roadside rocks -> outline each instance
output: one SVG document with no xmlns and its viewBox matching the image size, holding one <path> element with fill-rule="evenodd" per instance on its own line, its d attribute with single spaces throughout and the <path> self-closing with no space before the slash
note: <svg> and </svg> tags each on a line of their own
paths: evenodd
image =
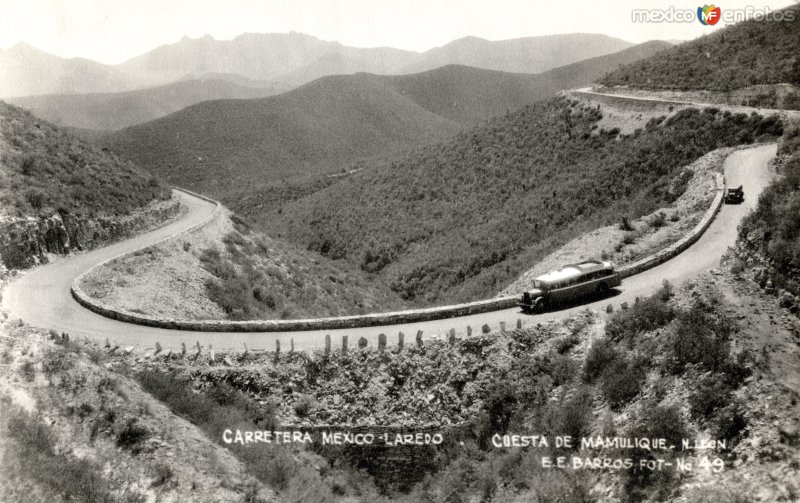
<svg viewBox="0 0 800 503">
<path fill-rule="evenodd" d="M 509 368 L 509 362 L 521 354 L 545 347 L 542 343 L 554 335 L 551 326 L 542 325 L 521 330 L 511 329 L 466 339 L 429 341 L 424 346 L 406 345 L 403 350 L 378 351 L 376 347 L 366 347 L 342 353 L 338 351 L 310 353 L 306 352 L 284 353 L 276 360 L 273 352 L 250 352 L 245 359 L 232 354 L 218 355 L 216 362 L 199 363 L 176 352 L 169 358 L 160 356 L 141 360 L 138 365 L 170 371 L 176 370 L 186 375 L 197 390 L 205 390 L 222 383 L 243 393 L 255 402 L 276 410 L 277 424 L 304 426 L 331 425 L 346 426 L 439 427 L 459 424 L 480 414 L 486 386 Z M 300 417 L 296 412 L 295 404 L 302 400 L 309 401 L 314 405 Z"/>
<path fill-rule="evenodd" d="M 90 249 L 122 239 L 142 229 L 154 226 L 176 215 L 180 210 L 180 204 L 177 198 L 153 203 L 144 208 L 126 216 L 91 217 L 57 213 L 49 216 L 37 218 L 32 217 L 8 219 L 0 221 L 0 259 L 8 269 L 20 269 L 47 262 L 47 254 L 56 254 L 63 255 L 76 250 Z"/>
<path fill-rule="evenodd" d="M 778 271 L 772 266 L 757 252 L 751 246 L 746 239 L 741 239 L 735 250 L 736 258 L 749 267 L 750 277 L 762 290 L 765 294 L 776 297 L 778 306 L 796 315 L 800 313 L 800 297 L 789 290 L 798 290 L 797 282 L 787 281 L 778 281 Z M 800 276 L 799 272 L 791 277 Z M 785 286 L 779 288 L 776 283 Z"/>
</svg>

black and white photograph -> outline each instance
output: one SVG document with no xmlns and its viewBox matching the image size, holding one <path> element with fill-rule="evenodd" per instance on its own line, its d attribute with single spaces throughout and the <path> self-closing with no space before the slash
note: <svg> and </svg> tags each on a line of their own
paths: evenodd
<svg viewBox="0 0 800 503">
<path fill-rule="evenodd" d="M 800 502 L 800 3 L 784 0 L 666 1 L 414 0 L 0 0 L 0 503 L 754 503 Z"/>
</svg>

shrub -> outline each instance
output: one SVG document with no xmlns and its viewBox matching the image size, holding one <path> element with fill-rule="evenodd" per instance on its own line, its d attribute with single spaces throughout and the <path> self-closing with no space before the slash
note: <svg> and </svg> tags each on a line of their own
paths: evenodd
<svg viewBox="0 0 800 503">
<path fill-rule="evenodd" d="M 42 362 L 42 369 L 45 375 L 50 376 L 69 371 L 71 369 L 75 366 L 75 359 L 74 354 L 57 349 L 52 349 L 45 352 Z"/>
<path fill-rule="evenodd" d="M 294 410 L 298 417 L 307 417 L 312 410 L 316 407 L 316 402 L 312 396 L 305 394 L 300 396 L 293 406 Z"/>
<path fill-rule="evenodd" d="M 668 407 L 656 406 L 654 407 L 643 407 L 637 425 L 629 431 L 628 436 L 640 438 L 664 438 L 667 445 L 681 446 L 682 439 L 691 437 L 679 409 L 673 406 Z M 656 501 L 663 501 L 668 499 L 678 480 L 674 467 L 654 471 L 640 467 L 639 463 L 634 463 L 632 467 L 627 471 L 624 483 L 629 501 L 639 501 L 645 499 Z M 632 450 L 628 456 L 634 459 L 653 459 L 664 455 L 637 448 Z"/>
<path fill-rule="evenodd" d="M 502 434 L 506 432 L 512 417 L 517 407 L 518 401 L 517 389 L 512 384 L 507 381 L 493 382 L 487 389 L 487 395 L 483 402 L 483 410 L 487 415 L 488 423 L 485 428 L 486 438 L 496 433 Z"/>
<path fill-rule="evenodd" d="M 267 449 L 255 449 L 237 445 L 233 449 L 237 456 L 244 462 L 248 469 L 255 477 L 280 491 L 287 489 L 292 479 L 303 471 L 285 446 L 273 446 Z"/>
<path fill-rule="evenodd" d="M 25 361 L 20 368 L 20 372 L 24 378 L 28 382 L 32 382 L 35 377 L 35 371 L 34 364 L 30 361 Z"/>
<path fill-rule="evenodd" d="M 689 364 L 697 364 L 710 371 L 722 371 L 730 361 L 729 337 L 733 329 L 733 325 L 724 315 L 714 312 L 714 308 L 702 302 L 696 302 L 689 309 L 678 314 L 676 326 L 672 334 L 667 357 L 670 362 L 674 372 L 680 372 Z"/>
<path fill-rule="evenodd" d="M 117 446 L 130 451 L 135 454 L 139 452 L 140 448 L 140 444 L 150 436 L 150 432 L 144 427 L 137 424 L 137 418 L 129 418 L 126 422 L 124 427 L 117 433 L 116 440 Z"/>
<path fill-rule="evenodd" d="M 655 215 L 650 219 L 649 224 L 652 228 L 657 229 L 663 227 L 666 223 L 666 214 L 662 211 Z"/>
<path fill-rule="evenodd" d="M 213 416 L 215 402 L 201 395 L 192 392 L 183 381 L 179 380 L 176 376 L 156 371 L 148 370 L 137 374 L 137 378 L 144 389 L 157 399 L 165 403 L 176 413 L 188 419 L 199 426 L 205 426 Z"/>
<path fill-rule="evenodd" d="M 664 302 L 666 302 L 674 296 L 674 288 L 672 284 L 668 280 L 664 279 L 662 282 L 662 286 L 657 293 L 658 297 Z"/>
<path fill-rule="evenodd" d="M 626 231 L 633 231 L 634 229 L 630 222 L 630 219 L 626 216 L 620 216 L 620 221 L 618 226 L 619 230 Z"/>
<path fill-rule="evenodd" d="M 630 361 L 630 358 L 618 358 L 611 361 L 609 365 L 603 372 L 600 378 L 599 383 L 600 389 L 612 409 L 620 409 L 638 395 L 646 375 L 644 367 L 637 362 Z"/>
<path fill-rule="evenodd" d="M 748 424 L 747 418 L 745 414 L 746 408 L 740 400 L 735 399 L 718 410 L 714 416 L 712 423 L 711 432 L 714 438 L 729 440 L 735 440 L 741 436 Z"/>
<path fill-rule="evenodd" d="M 24 443 L 25 448 L 49 456 L 54 455 L 54 441 L 53 436 L 49 428 L 39 418 L 28 413 L 23 410 L 19 410 L 11 413 L 7 425 L 7 430 L 10 437 Z"/>
<path fill-rule="evenodd" d="M 605 338 L 600 338 L 595 341 L 589 349 L 587 353 L 582 374 L 583 380 L 588 383 L 594 382 L 604 371 L 608 367 L 621 356 L 612 342 Z"/>
<path fill-rule="evenodd" d="M 691 415 L 695 419 L 709 419 L 715 411 L 731 403 L 733 398 L 732 394 L 733 390 L 726 380 L 724 375 L 718 374 L 711 374 L 701 380 L 689 396 L 689 407 Z"/>
<path fill-rule="evenodd" d="M 555 341 L 554 348 L 558 354 L 563 355 L 568 352 L 574 347 L 580 343 L 580 337 L 576 334 L 573 334 L 559 338 Z"/>
<path fill-rule="evenodd" d="M 666 302 L 665 297 L 669 298 L 663 287 L 659 292 L 636 303 L 631 307 L 618 312 L 609 317 L 606 326 L 606 334 L 613 340 L 631 340 L 638 335 L 664 326 L 670 322 L 675 316 L 674 310 Z"/>
<path fill-rule="evenodd" d="M 557 386 L 563 384 L 572 380 L 575 373 L 575 362 L 567 356 L 556 353 L 548 353 L 550 354 L 529 356 L 521 359 L 514 364 L 514 371 L 518 377 L 519 381 L 525 385 L 538 381 L 544 376 L 550 377 L 553 385 Z"/>
<path fill-rule="evenodd" d="M 621 242 L 625 245 L 629 245 L 635 243 L 637 236 L 635 231 L 630 231 L 632 232 L 626 232 L 623 237 Z"/>
<path fill-rule="evenodd" d="M 151 484 L 152 487 L 160 487 L 165 485 L 172 481 L 174 477 L 174 473 L 170 466 L 162 463 L 157 463 L 154 468 L 154 479 Z"/>
<path fill-rule="evenodd" d="M 552 402 L 548 409 L 548 422 L 551 426 L 551 432 L 555 435 L 570 435 L 574 440 L 590 434 L 594 423 L 594 417 L 592 405 L 594 397 L 591 388 L 582 385 L 571 398 L 563 402 Z M 573 445 L 577 449 L 581 445 L 576 441 Z"/>
</svg>

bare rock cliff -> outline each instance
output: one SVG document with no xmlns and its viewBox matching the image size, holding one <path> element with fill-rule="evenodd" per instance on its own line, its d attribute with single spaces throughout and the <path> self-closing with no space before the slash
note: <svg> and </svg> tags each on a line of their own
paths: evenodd
<svg viewBox="0 0 800 503">
<path fill-rule="evenodd" d="M 157 225 L 176 215 L 180 210 L 180 203 L 173 199 L 152 204 L 140 211 L 128 216 L 88 218 L 57 213 L 47 217 L 33 218 L 17 218 L 0 221 L 0 274 L 4 268 L 13 269 L 21 269 L 48 262 L 47 254 L 55 254 L 64 255 L 72 251 L 88 250 L 108 244 L 130 236 L 137 232 Z"/>
</svg>

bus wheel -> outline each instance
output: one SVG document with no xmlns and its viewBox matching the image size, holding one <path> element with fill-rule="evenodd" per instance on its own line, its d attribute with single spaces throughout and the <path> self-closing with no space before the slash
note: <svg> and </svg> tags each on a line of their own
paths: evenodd
<svg viewBox="0 0 800 503">
<path fill-rule="evenodd" d="M 546 306 L 546 302 L 544 298 L 540 297 L 538 298 L 537 298 L 534 304 L 534 311 L 537 313 L 541 313 L 545 312 Z"/>
<path fill-rule="evenodd" d="M 597 286 L 596 291 L 598 295 L 598 296 L 603 297 L 607 296 L 609 292 L 609 287 L 606 283 L 602 283 Z"/>
</svg>

